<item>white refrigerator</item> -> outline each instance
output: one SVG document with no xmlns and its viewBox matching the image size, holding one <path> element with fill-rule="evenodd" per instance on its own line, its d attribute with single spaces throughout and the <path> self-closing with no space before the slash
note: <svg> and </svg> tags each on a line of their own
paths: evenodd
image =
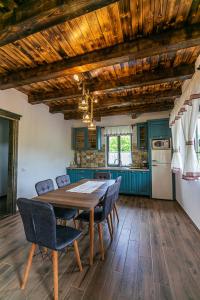
<svg viewBox="0 0 200 300">
<path fill-rule="evenodd" d="M 168 149 L 152 149 L 152 198 L 159 199 L 173 200 L 172 176 L 171 167 L 171 150 L 170 148 Z"/>
</svg>

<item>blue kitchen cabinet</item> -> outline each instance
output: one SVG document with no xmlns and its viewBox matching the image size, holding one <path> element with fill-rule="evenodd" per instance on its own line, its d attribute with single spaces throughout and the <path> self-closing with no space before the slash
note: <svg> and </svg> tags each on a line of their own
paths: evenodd
<svg viewBox="0 0 200 300">
<path fill-rule="evenodd" d="M 75 150 L 81 151 L 92 150 L 101 150 L 102 145 L 101 132 L 101 127 L 96 127 L 96 130 L 88 130 L 88 128 L 86 127 L 82 127 L 80 128 L 72 128 L 72 149 Z"/>
<path fill-rule="evenodd" d="M 140 171 L 139 173 L 138 171 L 137 180 L 137 191 L 139 195 L 150 195 L 150 173 L 145 171 Z"/>
<path fill-rule="evenodd" d="M 74 169 L 67 169 L 67 176 L 68 174 L 70 178 L 70 182 L 72 183 L 76 182 L 76 173 Z"/>
<path fill-rule="evenodd" d="M 158 139 L 167 138 L 171 137 L 171 129 L 169 127 L 169 119 L 162 119 L 158 120 L 154 120 L 148 121 L 148 134 L 149 140 L 154 139 Z"/>
<path fill-rule="evenodd" d="M 148 171 L 143 171 L 117 170 L 103 170 L 103 172 L 107 172 L 111 173 L 111 178 L 115 180 L 118 176 L 122 176 L 122 180 L 120 188 L 120 193 L 125 194 L 141 195 L 148 196 L 150 195 L 150 172 Z M 96 169 L 67 169 L 67 173 L 70 177 L 72 183 L 79 181 L 83 179 L 93 179 L 96 172 L 102 172 L 102 170 Z"/>
<path fill-rule="evenodd" d="M 124 194 L 128 193 L 126 194 L 130 193 L 129 179 L 130 177 L 129 171 L 121 171 L 118 176 L 122 176 L 122 179 L 120 189 L 120 193 L 124 193 Z"/>
<path fill-rule="evenodd" d="M 81 127 L 83 128 L 72 128 L 72 149 L 75 150 L 81 151 L 82 150 L 86 150 L 87 148 L 87 128 Z"/>
<path fill-rule="evenodd" d="M 70 177 L 71 183 L 74 183 L 79 181 L 83 179 L 92 179 L 94 176 L 94 170 L 82 169 L 67 169 L 67 173 Z"/>
<path fill-rule="evenodd" d="M 121 175 L 122 179 L 120 187 L 120 193 L 128 193 L 129 188 L 128 187 L 128 183 L 129 179 L 128 177 L 128 173 L 127 171 L 119 170 L 110 170 L 109 172 L 111 173 L 111 177 L 112 179 L 116 179 L 119 175 L 120 177 Z"/>
<path fill-rule="evenodd" d="M 129 173 L 128 190 L 128 193 L 137 195 L 138 193 L 138 183 L 137 185 L 138 170 L 137 172 L 131 171 L 127 172 Z"/>
<path fill-rule="evenodd" d="M 148 133 L 147 122 L 143 122 L 145 123 L 138 123 L 137 126 L 137 148 L 141 150 L 147 150 L 148 148 Z"/>
<path fill-rule="evenodd" d="M 149 196 L 150 194 L 150 175 L 149 171 L 130 171 L 129 174 L 129 192 L 130 194 L 141 195 Z"/>
</svg>

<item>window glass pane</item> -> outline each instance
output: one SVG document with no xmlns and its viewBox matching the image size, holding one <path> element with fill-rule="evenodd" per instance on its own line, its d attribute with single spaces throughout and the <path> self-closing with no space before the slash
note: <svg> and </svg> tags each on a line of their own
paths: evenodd
<svg viewBox="0 0 200 300">
<path fill-rule="evenodd" d="M 120 149 L 121 163 L 123 166 L 127 166 L 131 164 L 132 162 L 131 145 L 131 136 L 129 135 L 123 135 L 125 136 L 120 136 Z"/>
<path fill-rule="evenodd" d="M 110 136 L 108 139 L 108 144 L 109 142 L 108 148 L 109 152 L 108 153 L 108 165 L 118 165 L 119 161 L 118 144 L 118 137 L 116 136 Z"/>
</svg>

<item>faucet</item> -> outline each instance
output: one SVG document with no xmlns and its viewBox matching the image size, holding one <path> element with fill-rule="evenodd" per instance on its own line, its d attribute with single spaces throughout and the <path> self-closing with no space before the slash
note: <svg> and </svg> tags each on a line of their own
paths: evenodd
<svg viewBox="0 0 200 300">
<path fill-rule="evenodd" d="M 118 161 L 120 168 L 122 166 L 122 162 L 121 159 L 116 158 L 114 161 L 114 165 L 116 162 L 117 161 Z"/>
</svg>

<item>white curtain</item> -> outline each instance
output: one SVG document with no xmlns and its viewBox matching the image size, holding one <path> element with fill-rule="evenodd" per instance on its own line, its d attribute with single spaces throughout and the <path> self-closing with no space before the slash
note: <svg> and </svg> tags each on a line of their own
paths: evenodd
<svg viewBox="0 0 200 300">
<path fill-rule="evenodd" d="M 182 94 L 179 100 L 175 104 L 175 106 L 171 113 L 170 120 L 170 125 L 172 129 L 173 145 L 174 151 L 172 161 L 172 169 L 175 170 L 180 170 L 180 172 L 183 167 L 183 178 L 187 180 L 195 180 L 200 179 L 200 167 L 198 162 L 197 155 L 195 149 L 195 137 L 197 125 L 199 115 L 200 95 L 200 72 L 198 68 L 200 64 L 200 55 L 196 61 L 195 72 L 191 79 L 187 81 L 184 85 L 182 90 Z M 184 137 L 185 141 L 185 145 L 181 145 L 180 137 L 182 133 L 181 130 L 183 130 Z M 180 157 L 180 150 L 185 155 Z"/>
<path fill-rule="evenodd" d="M 187 180 L 195 180 L 200 178 L 200 169 L 195 148 L 195 137 L 199 112 L 200 98 L 196 98 L 191 101 L 190 105 L 188 105 L 187 113 L 184 114 L 182 120 L 184 134 L 185 140 L 185 157 L 183 173 L 183 178 Z"/>
<path fill-rule="evenodd" d="M 123 135 L 132 134 L 132 126 L 114 126 L 110 127 L 106 127 L 104 131 L 104 135 L 107 136 Z"/>
<path fill-rule="evenodd" d="M 171 168 L 174 173 L 182 173 L 183 169 L 183 165 L 181 156 L 180 151 L 180 145 L 181 139 L 180 141 L 182 128 L 181 121 L 181 119 L 179 118 L 171 128 L 172 132 L 173 151 L 172 161 L 171 164 Z"/>
</svg>

